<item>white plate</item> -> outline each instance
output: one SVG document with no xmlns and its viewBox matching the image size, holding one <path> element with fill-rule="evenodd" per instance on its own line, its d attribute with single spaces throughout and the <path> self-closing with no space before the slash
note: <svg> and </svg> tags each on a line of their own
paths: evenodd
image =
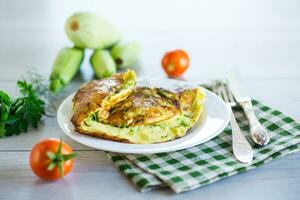
<svg viewBox="0 0 300 200">
<path fill-rule="evenodd" d="M 169 152 L 188 148 L 205 142 L 213 138 L 222 132 L 228 124 L 230 116 L 228 107 L 226 105 L 220 98 L 213 93 L 203 88 L 206 98 L 204 105 L 204 111 L 198 123 L 183 137 L 173 141 L 155 144 L 131 144 L 112 141 L 93 137 L 75 132 L 72 124 L 70 121 L 73 113 L 72 108 L 72 99 L 74 94 L 66 98 L 61 104 L 58 109 L 57 116 L 58 124 L 64 133 L 76 141 L 87 146 L 97 149 L 108 151 L 123 153 L 145 154 L 152 153 Z M 173 88 L 182 87 L 190 87 L 196 84 L 189 83 L 187 86 L 187 82 L 165 79 L 163 84 L 159 81 L 155 80 L 154 86 L 160 82 L 159 86 L 169 89 L 171 84 Z M 140 81 L 140 83 L 149 85 L 149 82 L 144 80 Z M 162 86 L 165 84 L 169 86 L 166 87 Z"/>
</svg>

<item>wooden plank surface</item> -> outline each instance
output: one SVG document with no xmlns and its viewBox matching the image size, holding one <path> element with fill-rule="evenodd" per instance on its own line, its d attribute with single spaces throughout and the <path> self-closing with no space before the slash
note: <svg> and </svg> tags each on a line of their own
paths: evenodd
<svg viewBox="0 0 300 200">
<path fill-rule="evenodd" d="M 142 199 L 146 199 L 150 198 L 157 199 L 222 199 L 226 200 L 239 199 L 261 199 L 261 197 L 266 197 L 262 199 L 280 200 L 285 199 L 299 199 L 299 187 L 300 181 L 299 176 L 294 176 L 299 173 L 300 161 L 299 163 L 300 155 L 296 154 L 274 161 L 255 170 L 231 177 L 213 184 L 209 185 L 197 190 L 176 195 L 168 189 L 162 189 L 150 191 L 146 193 L 140 193 L 136 189 L 126 178 L 113 167 L 111 162 L 106 157 L 103 152 L 89 151 L 79 151 L 72 173 L 67 176 L 62 180 L 57 182 L 49 182 L 43 181 L 35 177 L 29 168 L 28 161 L 29 152 L 24 152 L 20 151 L 10 152 L 1 151 L 0 154 L 0 189 L 0 194 L 1 200 L 12 199 L 32 200 L 37 199 L 70 199 L 74 200 L 85 199 L 114 199 L 122 197 L 123 200 Z"/>
<path fill-rule="evenodd" d="M 134 39 L 139 41 L 143 47 L 138 70 L 139 76 L 161 77 L 165 76 L 160 66 L 160 60 L 163 54 L 170 49 L 183 48 L 187 50 L 191 58 L 191 66 L 184 76 L 187 81 L 208 82 L 212 79 L 225 77 L 229 68 L 236 67 L 240 71 L 244 86 L 251 96 L 271 106 L 300 121 L 300 56 L 300 2 L 296 0 L 250 0 L 206 1 L 186 0 L 143 1 L 135 0 L 71 1 L 64 0 L 48 1 L 32 0 L 25 1 L 9 0 L 1 0 L 0 5 L 0 88 L 7 91 L 14 96 L 18 94 L 14 83 L 28 70 L 34 68 L 45 77 L 49 76 L 53 61 L 59 49 L 70 44 L 64 32 L 64 21 L 72 12 L 86 10 L 100 13 L 120 28 L 126 40 Z M 36 142 L 44 138 L 63 136 L 54 118 L 45 118 L 41 127 L 37 130 L 31 130 L 29 133 L 0 140 L 0 200 L 55 199 L 114 199 L 118 198 L 134 200 L 139 199 L 238 199 L 299 199 L 300 177 L 300 153 L 276 160 L 256 170 L 232 177 L 193 191 L 177 195 L 167 189 L 160 189 L 142 194 L 112 165 L 103 152 L 91 149 L 75 142 L 67 137 L 64 139 L 77 151 L 78 156 L 72 173 L 62 181 L 51 183 L 42 181 L 36 178 L 29 169 L 28 160 L 29 151 Z M 92 51 L 88 49 L 81 73 L 64 91 L 61 95 L 66 96 L 72 93 L 83 83 L 91 79 L 93 75 L 88 59 Z"/>
</svg>

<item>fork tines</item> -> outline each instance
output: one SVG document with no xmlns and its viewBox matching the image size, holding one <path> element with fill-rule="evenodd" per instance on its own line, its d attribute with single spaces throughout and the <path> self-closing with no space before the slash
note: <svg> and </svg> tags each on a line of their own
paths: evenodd
<svg viewBox="0 0 300 200">
<path fill-rule="evenodd" d="M 227 103 L 231 106 L 235 106 L 236 104 L 234 97 L 229 87 L 228 88 L 228 84 L 223 82 L 224 81 L 218 80 L 213 80 L 212 85 L 213 92 L 215 93 L 220 97 Z"/>
</svg>

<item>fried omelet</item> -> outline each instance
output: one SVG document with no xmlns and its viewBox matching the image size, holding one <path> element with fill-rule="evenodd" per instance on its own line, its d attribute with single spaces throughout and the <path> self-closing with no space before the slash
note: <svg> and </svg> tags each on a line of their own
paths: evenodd
<svg viewBox="0 0 300 200">
<path fill-rule="evenodd" d="M 134 71 L 130 70 L 126 72 L 121 74 L 116 74 L 109 78 L 104 79 L 100 80 L 94 80 L 86 84 L 79 89 L 76 93 L 73 99 L 73 109 L 74 113 L 71 120 L 76 129 L 81 126 L 81 123 L 92 113 L 97 112 L 100 118 L 108 118 L 110 109 L 120 102 L 126 99 L 132 92 L 135 86 L 136 82 L 136 77 Z"/>
<path fill-rule="evenodd" d="M 188 131 L 197 121 L 203 109 L 203 102 L 204 94 L 200 88 L 187 89 L 176 92 L 173 92 L 158 88 L 140 87 L 136 87 L 131 90 L 130 94 L 114 105 L 109 106 L 107 116 L 103 117 L 100 109 L 96 107 L 90 110 L 89 114 L 84 114 L 84 118 L 79 124 L 72 120 L 76 130 L 80 133 L 116 141 L 132 143 L 138 143 L 142 144 L 149 143 L 156 143 L 174 140 L 175 139 L 184 136 Z M 87 98 L 91 100 L 89 93 L 86 93 Z M 74 106 L 74 115 L 78 112 Z M 74 98 L 74 105 L 78 99 Z"/>
<path fill-rule="evenodd" d="M 174 116 L 180 112 L 175 99 L 170 99 L 166 97 L 160 93 L 161 89 L 142 87 L 137 87 L 127 99 L 121 102 L 117 105 L 111 110 L 110 115 L 106 120 L 102 120 L 101 122 L 119 127 L 130 126 L 148 125 L 157 123 L 168 119 Z"/>
</svg>

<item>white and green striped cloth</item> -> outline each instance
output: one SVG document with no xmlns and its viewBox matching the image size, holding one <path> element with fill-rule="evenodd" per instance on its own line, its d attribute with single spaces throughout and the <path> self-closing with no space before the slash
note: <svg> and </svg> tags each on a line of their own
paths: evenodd
<svg viewBox="0 0 300 200">
<path fill-rule="evenodd" d="M 149 155 L 127 155 L 108 152 L 107 155 L 111 159 L 118 169 L 134 183 L 140 191 L 146 191 L 150 189 L 161 187 L 169 187 L 177 193 L 191 190 L 214 182 L 230 176 L 254 169 L 274 159 L 300 150 L 299 146 L 300 140 L 300 125 L 290 118 L 278 111 L 270 108 L 262 104 L 257 101 L 253 101 L 255 112 L 261 123 L 267 128 L 272 139 L 267 147 L 257 148 L 252 144 L 255 152 L 252 164 L 243 164 L 238 162 L 233 155 L 231 145 L 231 130 L 229 126 L 218 136 L 207 142 L 191 148 L 174 152 L 153 154 Z M 250 142 L 248 122 L 241 109 L 237 108 L 235 111 L 235 115 L 240 126 L 244 134 Z"/>
</svg>

